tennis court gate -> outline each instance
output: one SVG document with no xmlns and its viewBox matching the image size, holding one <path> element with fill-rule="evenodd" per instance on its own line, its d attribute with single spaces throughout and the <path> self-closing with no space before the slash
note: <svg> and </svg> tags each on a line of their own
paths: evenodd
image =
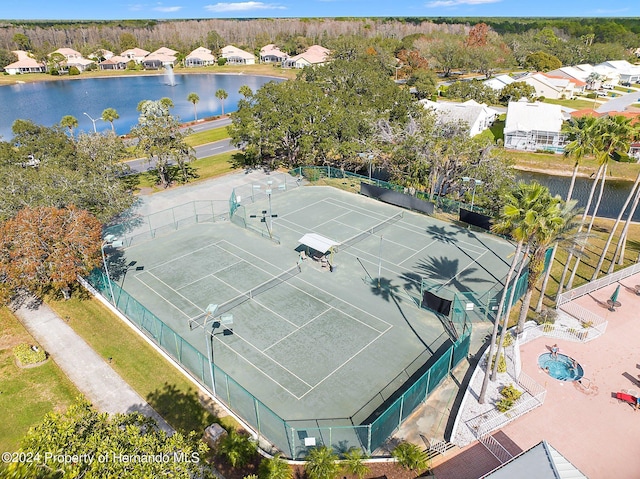
<svg viewBox="0 0 640 479">
<path fill-rule="evenodd" d="M 325 420 L 310 419 L 303 421 L 287 421 L 279 416 L 198 350 L 115 282 L 109 280 L 104 273 L 96 268 L 87 279 L 81 279 L 81 283 L 95 294 L 100 294 L 106 301 L 111 302 L 110 286 L 112 290 L 116 308 L 146 336 L 174 360 L 201 385 L 254 429 L 261 442 L 267 442 L 281 451 L 287 458 L 298 459 L 305 457 L 312 444 L 334 448 L 339 453 L 345 448 L 357 447 L 367 454 L 372 454 L 383 445 L 408 416 L 418 407 L 460 361 L 468 355 L 470 334 L 470 329 L 456 341 L 449 343 L 442 353 L 420 377 L 411 384 L 390 404 L 383 403 L 367 424 L 358 424 L 356 417 Z"/>
</svg>

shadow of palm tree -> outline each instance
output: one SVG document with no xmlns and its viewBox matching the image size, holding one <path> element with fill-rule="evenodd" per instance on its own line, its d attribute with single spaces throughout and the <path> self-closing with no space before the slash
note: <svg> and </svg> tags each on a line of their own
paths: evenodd
<svg viewBox="0 0 640 479">
<path fill-rule="evenodd" d="M 417 265 L 418 270 L 431 280 L 442 281 L 441 288 L 448 284 L 462 293 L 472 291 L 466 284 L 469 283 L 491 283 L 491 281 L 486 279 L 474 277 L 474 275 L 478 270 L 478 268 L 470 267 L 460 270 L 459 259 L 451 259 L 441 256 L 440 258 L 430 257 L 420 261 Z"/>
<path fill-rule="evenodd" d="M 426 228 L 426 232 L 432 236 L 436 241 L 438 241 L 449 244 L 453 244 L 457 242 L 457 231 L 449 230 L 445 227 L 436 225 L 431 225 Z"/>
<path fill-rule="evenodd" d="M 178 431 L 183 433 L 187 433 L 191 431 L 203 432 L 205 428 L 214 422 L 219 422 L 218 417 L 205 408 L 203 403 L 196 392 L 190 388 L 185 392 L 179 389 L 173 384 L 165 383 L 161 389 L 158 389 L 148 394 L 146 400 L 168 423 Z"/>
<path fill-rule="evenodd" d="M 401 306 L 402 298 L 400 295 L 401 287 L 398 285 L 392 284 L 391 280 L 381 277 L 377 282 L 371 285 L 371 290 L 373 294 L 380 297 L 387 302 L 393 301 L 405 321 L 415 336 L 428 351 L 433 354 L 431 349 L 418 333 L 405 315 Z"/>
</svg>

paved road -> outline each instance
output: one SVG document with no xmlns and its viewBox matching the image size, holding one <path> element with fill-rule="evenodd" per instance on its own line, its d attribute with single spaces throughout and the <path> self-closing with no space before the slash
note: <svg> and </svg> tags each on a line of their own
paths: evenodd
<svg viewBox="0 0 640 479">
<path fill-rule="evenodd" d="M 236 150 L 236 148 L 230 144 L 230 139 L 225 139 L 219 141 L 202 145 L 195 147 L 195 152 L 196 158 L 202 158 L 214 155 Z M 227 126 L 231 123 L 231 119 L 227 117 L 221 119 L 199 123 L 186 127 L 191 129 L 194 133 L 211 129 Z M 129 165 L 132 174 L 143 172 L 155 168 L 155 161 L 149 161 L 145 158 L 139 158 L 125 162 Z"/>
<path fill-rule="evenodd" d="M 155 419 L 161 429 L 170 434 L 174 431 L 159 414 L 117 374 L 105 360 L 100 356 L 61 318 L 47 305 L 32 298 L 26 301 L 14 312 L 24 326 L 76 386 L 98 410 L 110 413 L 121 413 L 138 412 Z"/>
<path fill-rule="evenodd" d="M 634 87 L 626 89 L 631 91 L 631 93 L 623 93 L 617 90 L 613 90 L 618 96 L 609 100 L 595 110 L 599 113 L 604 113 L 614 111 L 624 111 L 626 107 L 634 103 L 640 103 L 640 91 Z"/>
</svg>

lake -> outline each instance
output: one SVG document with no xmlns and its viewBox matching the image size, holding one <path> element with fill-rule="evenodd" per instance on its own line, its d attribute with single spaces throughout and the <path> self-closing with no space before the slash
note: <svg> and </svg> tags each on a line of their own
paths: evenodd
<svg viewBox="0 0 640 479">
<path fill-rule="evenodd" d="M 219 115 L 222 111 L 221 101 L 215 97 L 215 92 L 222 88 L 230 95 L 224 102 L 225 113 L 237 110 L 237 101 L 243 97 L 237 92 L 243 84 L 249 86 L 254 92 L 269 81 L 285 81 L 279 78 L 235 74 L 175 74 L 175 86 L 169 85 L 169 77 L 164 74 L 150 75 L 78 79 L 19 84 L 0 87 L 0 138 L 6 141 L 12 138 L 11 126 L 16 119 L 29 119 L 38 124 L 49 126 L 59 123 L 63 116 L 71 115 L 78 119 L 79 125 L 78 130 L 88 132 L 93 131 L 92 117 L 99 132 L 112 128 L 110 124 L 99 119 L 106 108 L 114 108 L 121 117 L 113 123 L 117 134 L 127 134 L 138 119 L 137 104 L 143 100 L 157 100 L 163 97 L 170 97 L 176 106 L 170 111 L 183 122 L 193 121 L 194 117 L 194 105 L 186 99 L 194 91 L 200 99 L 196 106 L 198 118 Z"/>
<path fill-rule="evenodd" d="M 633 182 L 627 181 L 608 180 L 605 183 L 605 188 L 600 206 L 598 212 L 598 217 L 616 218 L 626 199 L 633 185 Z M 535 181 L 549 188 L 550 192 L 554 195 L 558 194 L 565 200 L 570 181 L 570 177 L 555 176 L 540 173 L 526 172 L 518 172 L 519 179 L 528 182 Z M 578 200 L 578 207 L 585 208 L 590 190 L 593 180 L 589 178 L 577 177 L 572 198 Z M 633 218 L 634 221 L 640 221 L 640 209 L 639 207 Z M 591 208 L 592 212 L 599 191 L 597 189 Z M 622 219 L 626 219 L 625 215 Z"/>
</svg>

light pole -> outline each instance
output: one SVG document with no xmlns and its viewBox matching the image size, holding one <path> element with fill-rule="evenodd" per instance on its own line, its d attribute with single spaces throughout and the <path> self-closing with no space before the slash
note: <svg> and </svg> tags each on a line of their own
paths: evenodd
<svg viewBox="0 0 640 479">
<path fill-rule="evenodd" d="M 92 121 L 94 133 L 97 133 L 96 125 L 96 121 L 100 119 L 101 118 L 95 118 L 97 119 L 92 118 L 88 113 L 84 112 L 83 111 L 84 115 L 85 115 Z"/>
<path fill-rule="evenodd" d="M 105 247 L 109 246 L 113 248 L 121 247 L 123 243 L 117 239 L 114 235 L 108 234 L 110 235 L 105 236 L 104 240 L 101 245 L 101 250 L 103 262 L 104 267 L 110 292 L 112 303 L 115 307 L 116 305 L 115 298 L 110 277 L 109 271 L 106 260 Z"/>
<path fill-rule="evenodd" d="M 471 211 L 474 211 L 473 210 L 475 195 L 476 186 L 483 184 L 483 181 L 480 180 L 475 178 L 467 177 L 462 177 L 462 181 L 466 183 L 471 181 L 473 182 L 472 197 L 471 207 Z"/>
<path fill-rule="evenodd" d="M 371 182 L 372 176 L 372 161 L 375 155 L 371 154 L 359 153 L 358 155 L 360 158 L 367 159 L 369 164 L 368 172 L 369 174 L 369 179 Z"/>
</svg>

